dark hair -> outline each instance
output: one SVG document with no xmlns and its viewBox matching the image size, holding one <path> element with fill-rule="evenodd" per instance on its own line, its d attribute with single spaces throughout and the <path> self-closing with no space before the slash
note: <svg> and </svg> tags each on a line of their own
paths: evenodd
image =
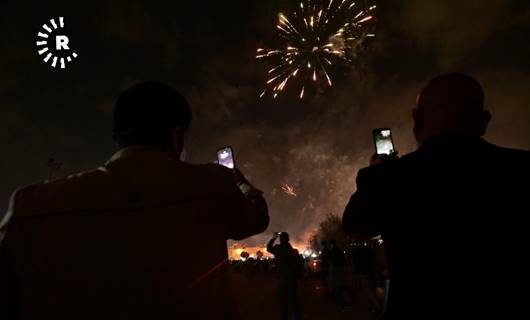
<svg viewBox="0 0 530 320">
<path fill-rule="evenodd" d="M 449 112 L 453 110 L 459 113 L 474 112 L 479 111 L 484 109 L 484 92 L 479 82 L 471 76 L 461 73 L 450 73 L 440 75 L 431 80 L 422 90 L 418 103 L 418 108 L 442 108 Z"/>
<path fill-rule="evenodd" d="M 113 129 L 113 136 L 115 141 L 121 148 L 133 145 L 146 145 L 160 147 L 166 146 L 169 142 L 169 136 L 171 129 L 177 128 L 184 131 L 189 127 L 192 117 L 190 108 L 185 98 L 174 89 L 164 84 L 153 82 L 144 82 L 132 86 L 123 92 L 117 100 L 114 114 Z"/>
<path fill-rule="evenodd" d="M 289 240 L 289 234 L 286 232 L 282 232 L 280 235 L 280 242 L 289 242 L 290 238 Z"/>
</svg>

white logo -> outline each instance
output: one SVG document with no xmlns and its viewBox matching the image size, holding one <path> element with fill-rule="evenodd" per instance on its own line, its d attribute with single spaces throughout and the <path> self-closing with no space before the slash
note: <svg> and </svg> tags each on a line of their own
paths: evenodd
<svg viewBox="0 0 530 320">
<path fill-rule="evenodd" d="M 41 55 L 46 54 L 42 61 L 47 63 L 51 60 L 51 66 L 55 68 L 58 62 L 60 63 L 60 68 L 65 69 L 66 65 L 65 61 L 70 62 L 78 56 L 77 53 L 73 52 L 69 54 L 71 50 L 68 44 L 70 39 L 65 35 L 53 34 L 60 32 L 64 27 L 64 18 L 59 16 L 59 25 L 51 18 L 50 23 L 53 29 L 46 24 L 42 26 L 42 31 L 38 33 L 38 40 L 36 43 L 38 50 L 38 54 Z M 55 42 L 52 48 L 50 51 L 49 42 Z M 55 54 L 51 52 L 55 50 Z M 66 54 L 62 53 L 63 50 Z"/>
</svg>

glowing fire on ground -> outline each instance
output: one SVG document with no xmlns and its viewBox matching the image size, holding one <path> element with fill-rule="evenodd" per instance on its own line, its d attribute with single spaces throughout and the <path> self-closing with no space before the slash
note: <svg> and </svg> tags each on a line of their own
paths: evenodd
<svg viewBox="0 0 530 320">
<path fill-rule="evenodd" d="M 260 246 L 245 246 L 237 243 L 229 247 L 228 250 L 229 260 L 241 260 L 241 254 L 244 252 L 248 253 L 250 257 L 256 259 L 259 251 L 262 255 L 262 259 L 270 259 L 274 256 L 267 252 L 266 245 Z M 310 254 L 308 250 L 308 246 L 304 244 L 294 244 L 293 242 L 292 246 L 299 251 L 300 254 Z"/>
</svg>

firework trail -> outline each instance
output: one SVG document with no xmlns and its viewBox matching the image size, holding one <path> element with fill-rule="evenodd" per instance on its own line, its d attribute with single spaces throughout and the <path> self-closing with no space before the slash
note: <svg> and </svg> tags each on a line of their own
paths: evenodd
<svg viewBox="0 0 530 320">
<path fill-rule="evenodd" d="M 293 12 L 289 17 L 283 13 L 278 13 L 278 22 L 276 26 L 279 35 L 284 43 L 285 47 L 269 49 L 261 48 L 257 49 L 256 59 L 268 61 L 272 66 L 268 71 L 268 79 L 260 98 L 270 93 L 275 99 L 293 79 L 298 77 L 300 85 L 299 98 L 303 99 L 306 88 L 310 81 L 317 85 L 322 79 L 330 88 L 333 84 L 331 68 L 341 63 L 352 64 L 365 39 L 374 36 L 373 27 L 375 5 L 362 7 L 353 0 L 306 0 L 299 3 L 298 9 Z"/>
<path fill-rule="evenodd" d="M 297 196 L 297 194 L 293 186 L 287 185 L 289 184 L 283 184 L 281 188 L 286 194 L 290 196 L 295 197 Z"/>
</svg>

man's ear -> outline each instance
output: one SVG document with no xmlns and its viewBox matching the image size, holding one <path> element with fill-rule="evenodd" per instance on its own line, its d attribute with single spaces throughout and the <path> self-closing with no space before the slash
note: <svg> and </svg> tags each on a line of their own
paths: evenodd
<svg viewBox="0 0 530 320">
<path fill-rule="evenodd" d="M 422 110 L 418 108 L 414 108 L 412 111 L 413 123 L 414 121 L 413 129 L 415 134 L 421 133 L 424 129 L 424 115 L 423 110 Z"/>
<path fill-rule="evenodd" d="M 484 110 L 482 113 L 481 117 L 480 128 L 480 136 L 481 136 L 485 135 L 486 131 L 487 128 L 492 117 L 491 113 L 487 110 Z"/>
<path fill-rule="evenodd" d="M 170 151 L 172 157 L 176 159 L 180 159 L 180 157 L 183 151 L 184 147 L 184 133 L 182 129 L 178 128 L 175 128 L 171 130 Z"/>
</svg>

